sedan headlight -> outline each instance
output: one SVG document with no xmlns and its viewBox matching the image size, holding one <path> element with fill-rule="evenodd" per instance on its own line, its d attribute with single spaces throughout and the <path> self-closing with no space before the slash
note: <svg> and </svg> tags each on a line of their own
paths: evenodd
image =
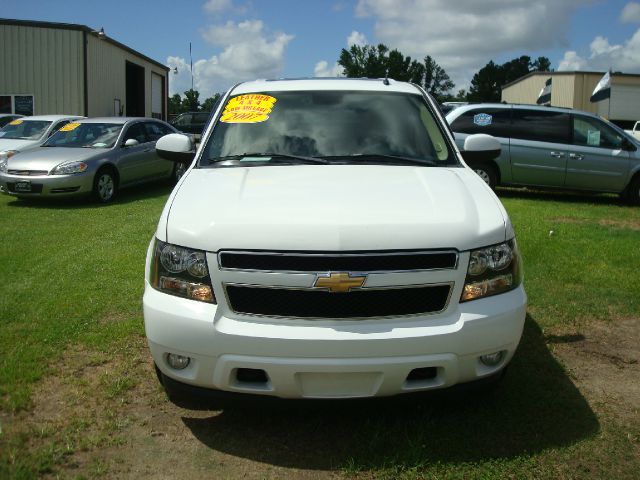
<svg viewBox="0 0 640 480">
<path fill-rule="evenodd" d="M 85 171 L 88 166 L 85 162 L 75 161 L 61 164 L 57 166 L 51 171 L 51 175 L 61 175 L 81 173 Z"/>
<path fill-rule="evenodd" d="M 477 250 L 471 251 L 465 283 L 460 301 L 463 302 L 498 294 L 513 290 L 522 283 L 522 270 L 520 257 L 515 239 L 507 242 Z"/>
<path fill-rule="evenodd" d="M 8 159 L 5 157 L 0 157 L 0 172 L 5 173 L 8 171 Z"/>
<path fill-rule="evenodd" d="M 217 303 L 212 289 L 211 280 L 208 269 L 205 252 L 166 243 L 156 239 L 153 251 L 153 256 L 150 275 L 151 285 L 156 289 L 165 293 L 177 296 L 210 303 Z"/>
</svg>

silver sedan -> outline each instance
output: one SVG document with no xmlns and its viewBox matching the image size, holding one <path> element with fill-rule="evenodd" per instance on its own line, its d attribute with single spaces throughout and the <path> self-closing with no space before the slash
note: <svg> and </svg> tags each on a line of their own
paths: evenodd
<svg viewBox="0 0 640 480">
<path fill-rule="evenodd" d="M 40 147 L 0 161 L 0 184 L 6 193 L 24 198 L 43 197 L 57 197 L 87 194 L 92 194 L 97 201 L 104 203 L 112 201 L 119 189 L 158 179 L 173 177 L 176 181 L 184 170 L 184 166 L 162 159 L 156 155 L 155 146 L 156 140 L 167 134 L 177 132 L 172 126 L 159 120 L 144 118 L 106 117 L 74 121 L 64 126 Z"/>
</svg>

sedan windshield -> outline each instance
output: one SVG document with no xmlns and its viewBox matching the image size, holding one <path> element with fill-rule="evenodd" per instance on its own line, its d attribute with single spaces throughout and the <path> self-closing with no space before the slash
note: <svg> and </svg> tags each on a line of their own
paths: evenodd
<svg viewBox="0 0 640 480">
<path fill-rule="evenodd" d="M 421 95 L 394 92 L 352 91 L 281 91 L 239 95 L 230 99 L 207 144 L 200 162 L 200 166 L 243 166 L 270 163 L 308 163 L 314 159 L 324 159 L 323 163 L 373 163 L 436 166 L 458 165 L 458 161 L 445 140 L 443 131 Z"/>
<path fill-rule="evenodd" d="M 25 120 L 17 119 L 4 126 L 0 131 L 0 139 L 7 139 L 36 140 L 43 136 L 45 132 L 52 122 L 50 121 Z"/>
<path fill-rule="evenodd" d="M 110 148 L 114 146 L 122 128 L 123 124 L 97 123 L 80 123 L 74 122 L 64 126 L 47 140 L 42 146 L 47 147 L 93 148 Z"/>
</svg>

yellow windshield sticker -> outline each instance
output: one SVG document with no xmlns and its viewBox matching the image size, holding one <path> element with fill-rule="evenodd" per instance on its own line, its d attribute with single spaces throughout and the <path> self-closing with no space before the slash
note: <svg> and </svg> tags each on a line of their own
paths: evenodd
<svg viewBox="0 0 640 480">
<path fill-rule="evenodd" d="M 71 131 L 77 128 L 80 124 L 75 122 L 70 122 L 72 123 L 69 123 L 60 128 L 59 131 L 65 132 L 70 131 Z"/>
<path fill-rule="evenodd" d="M 23 120 L 19 119 L 17 119 L 10 122 L 10 125 L 19 125 L 23 123 Z"/>
<path fill-rule="evenodd" d="M 232 98 L 227 104 L 220 120 L 226 123 L 257 123 L 267 121 L 277 99 L 268 95 L 258 94 L 246 94 Z"/>
</svg>

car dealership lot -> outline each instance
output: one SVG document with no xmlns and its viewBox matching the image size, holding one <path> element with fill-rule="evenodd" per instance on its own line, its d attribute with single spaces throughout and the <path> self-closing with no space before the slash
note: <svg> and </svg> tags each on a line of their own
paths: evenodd
<svg viewBox="0 0 640 480">
<path fill-rule="evenodd" d="M 640 405 L 638 266 L 640 262 L 640 209 L 626 206 L 615 196 L 584 197 L 498 190 L 517 232 L 524 259 L 526 285 L 530 301 L 523 340 L 503 385 L 491 393 L 461 392 L 342 405 L 248 403 L 238 406 L 175 405 L 167 401 L 154 379 L 142 328 L 141 297 L 146 247 L 168 193 L 166 185 L 159 184 L 124 193 L 114 205 L 28 202 L 0 195 L 3 247 L 0 254 L 2 326 L 0 330 L 0 477 L 30 478 L 39 475 L 52 477 L 160 478 L 170 472 L 192 478 L 329 478 L 342 475 L 366 478 L 427 477 L 633 478 L 639 469 Z"/>
</svg>

